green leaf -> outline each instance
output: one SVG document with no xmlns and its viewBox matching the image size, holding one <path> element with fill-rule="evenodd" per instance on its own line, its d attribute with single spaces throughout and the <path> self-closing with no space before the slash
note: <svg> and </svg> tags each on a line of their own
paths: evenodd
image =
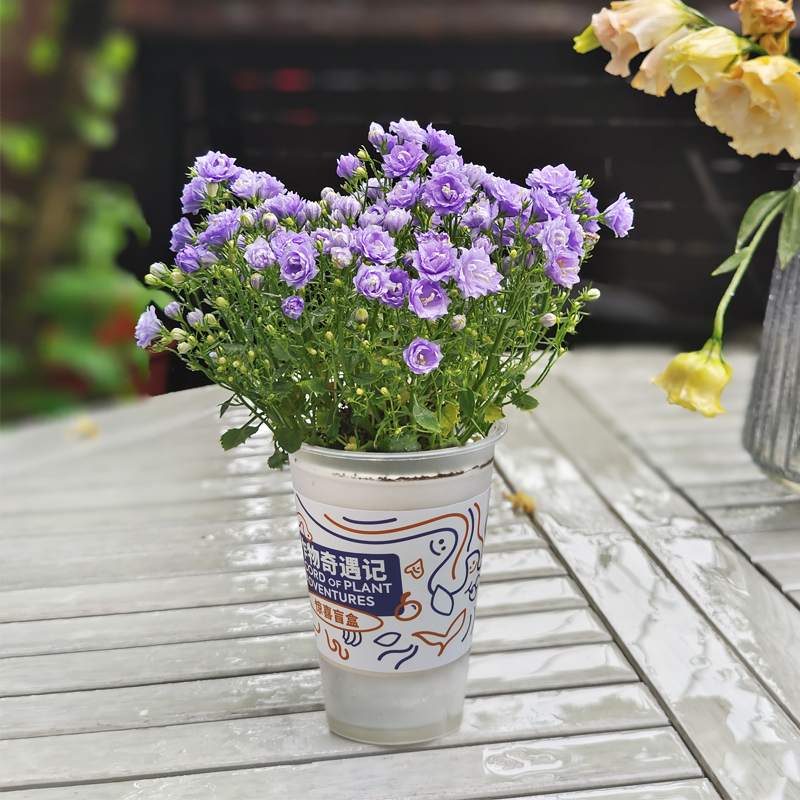
<svg viewBox="0 0 800 800">
<path fill-rule="evenodd" d="M 233 402 L 235 398 L 233 396 L 220 405 L 220 415 L 219 413 L 220 419 L 224 415 Z"/>
<path fill-rule="evenodd" d="M 398 435 L 393 435 L 386 438 L 385 445 L 389 452 L 416 452 L 422 449 L 416 434 L 409 432 L 405 432 Z"/>
<path fill-rule="evenodd" d="M 726 273 L 734 270 L 737 268 L 744 258 L 748 257 L 752 252 L 752 246 L 748 246 L 739 251 L 734 253 L 730 256 L 718 267 L 711 273 L 714 276 Z"/>
<path fill-rule="evenodd" d="M 521 394 L 512 398 L 513 405 L 524 411 L 530 411 L 534 409 L 539 405 L 539 401 L 527 394 Z"/>
<path fill-rule="evenodd" d="M 29 173 L 36 169 L 42 158 L 44 150 L 44 137 L 42 132 L 37 128 L 33 126 L 3 123 L 0 135 L 0 154 L 11 169 L 18 173 L 24 174 Z"/>
<path fill-rule="evenodd" d="M 792 190 L 785 206 L 783 220 L 780 228 L 778 242 L 778 256 L 783 269 L 800 249 L 800 199 L 797 193 Z"/>
<path fill-rule="evenodd" d="M 446 403 L 442 408 L 440 418 L 443 432 L 446 436 L 456 423 L 459 417 L 459 409 L 454 405 L 450 403 Z"/>
<path fill-rule="evenodd" d="M 474 415 L 475 405 L 475 399 L 474 392 L 470 389 L 467 388 L 459 393 L 458 398 L 462 418 L 470 418 Z"/>
<path fill-rule="evenodd" d="M 285 452 L 290 453 L 297 452 L 303 443 L 303 435 L 299 430 L 286 428 L 280 428 L 275 431 L 275 439 L 278 444 Z"/>
<path fill-rule="evenodd" d="M 274 355 L 279 361 L 284 362 L 291 360 L 291 356 L 284 346 L 279 340 L 276 340 L 271 343 L 271 347 Z"/>
<path fill-rule="evenodd" d="M 302 389 L 312 392 L 325 392 L 329 391 L 328 382 L 321 378 L 315 378 L 303 381 L 299 384 Z"/>
<path fill-rule="evenodd" d="M 380 378 L 380 374 L 368 373 L 359 373 L 352 376 L 352 380 L 361 385 L 367 385 L 371 384 L 375 382 Z"/>
<path fill-rule="evenodd" d="M 502 408 L 494 404 L 489 404 L 484 411 L 484 418 L 486 422 L 494 422 L 505 417 Z"/>
<path fill-rule="evenodd" d="M 102 149 L 110 147 L 116 139 L 116 130 L 112 120 L 103 114 L 87 111 L 78 111 L 73 118 L 73 123 L 78 134 L 86 143 L 95 148 Z"/>
<path fill-rule="evenodd" d="M 287 454 L 277 448 L 268 459 L 268 466 L 273 469 L 279 469 L 288 461 Z"/>
<path fill-rule="evenodd" d="M 41 74 L 50 73 L 57 67 L 61 52 L 60 44 L 57 38 L 51 33 L 39 34 L 31 43 L 28 52 L 28 63 L 33 72 Z"/>
<path fill-rule="evenodd" d="M 441 432 L 441 427 L 435 415 L 428 409 L 420 405 L 416 397 L 414 397 L 412 409 L 412 416 L 421 429 L 437 433 Z"/>
<path fill-rule="evenodd" d="M 755 199 L 746 211 L 739 228 L 736 244 L 736 250 L 741 250 L 771 211 L 785 199 L 789 190 L 767 192 Z"/>
<path fill-rule="evenodd" d="M 260 427 L 246 426 L 241 428 L 231 429 L 222 434 L 220 441 L 224 450 L 230 450 L 241 444 L 258 431 Z"/>
</svg>

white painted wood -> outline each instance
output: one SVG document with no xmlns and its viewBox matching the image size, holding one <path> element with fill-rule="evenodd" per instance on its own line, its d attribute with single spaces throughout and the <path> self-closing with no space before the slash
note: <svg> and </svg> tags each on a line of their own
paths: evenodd
<svg viewBox="0 0 800 800">
<path fill-rule="evenodd" d="M 313 635 L 310 631 L 269 636 L 147 646 L 110 650 L 8 658 L 0 660 L 0 692 L 6 696 L 140 685 L 152 683 L 215 678 L 312 668 L 318 663 Z M 610 637 L 594 614 L 586 608 L 481 618 L 474 625 L 473 653 L 608 641 Z"/>
<path fill-rule="evenodd" d="M 794 556 L 780 559 L 761 562 L 761 568 L 770 575 L 783 591 L 795 591 L 800 590 L 800 556 Z"/>
<path fill-rule="evenodd" d="M 329 732 L 324 712 L 311 712 L 241 720 L 30 739 L 0 741 L 0 762 L 5 766 L 0 785 L 3 789 L 150 777 L 282 764 L 387 752 L 398 749 L 353 743 Z M 413 748 L 419 750 L 526 739 L 540 739 L 573 735 L 661 727 L 669 723 L 657 704 L 642 683 L 468 699 L 460 731 Z"/>
<path fill-rule="evenodd" d="M 83 800 L 158 797 L 167 800 L 171 798 L 260 798 L 316 797 L 320 800 L 374 800 L 377 792 L 384 795 L 388 786 L 395 798 L 433 796 L 446 800 L 499 797 L 528 792 L 561 791 L 630 783 L 700 777 L 699 770 L 674 730 L 664 729 L 588 735 L 446 749 L 365 756 L 303 764 L 199 774 L 178 777 L 83 786 L 81 790 Z M 40 800 L 68 797 L 67 789 L 26 790 L 9 796 Z"/>
<path fill-rule="evenodd" d="M 227 572 L 153 579 L 144 577 L 112 583 L 89 583 L 73 586 L 21 589 L 0 592 L 0 622 L 61 618 L 197 607 L 301 597 L 307 593 L 304 568 L 296 567 L 261 571 Z M 483 582 L 563 575 L 565 570 L 548 549 L 536 548 L 530 550 L 484 554 L 481 577 Z"/>
<path fill-rule="evenodd" d="M 793 590 L 789 590 L 788 595 L 793 601 L 797 605 L 800 607 L 800 590 L 795 591 Z"/>
<path fill-rule="evenodd" d="M 114 615 L 12 623 L 0 626 L 0 657 L 73 652 L 266 635 L 311 630 L 312 620 L 307 598 L 298 598 L 271 602 Z M 554 577 L 484 584 L 480 589 L 477 615 L 481 616 L 584 607 L 588 604 L 569 578 Z"/>
<path fill-rule="evenodd" d="M 800 731 L 736 654 L 617 519 L 617 531 L 600 533 L 582 528 L 581 521 L 592 514 L 610 527 L 616 522 L 604 499 L 597 495 L 565 459 L 560 459 L 531 416 L 513 412 L 508 415 L 517 435 L 500 443 L 496 461 L 513 487 L 538 497 L 537 518 L 561 555 L 647 679 L 729 797 L 738 800 L 796 800 L 800 791 Z M 571 434 L 577 429 L 576 416 L 584 412 L 561 391 L 556 395 L 539 392 L 542 403 L 535 417 L 547 425 L 548 435 Z M 604 450 L 604 461 L 593 473 L 593 479 L 621 477 L 638 490 L 638 473 Z M 555 471 L 531 458 L 531 447 L 548 449 L 559 466 Z M 602 438 L 598 429 L 577 456 L 583 461 Z M 660 512 L 654 519 L 663 526 Z M 650 504 L 639 509 L 650 512 Z M 709 540 L 698 540 L 705 547 Z"/>
<path fill-rule="evenodd" d="M 764 577 L 737 548 L 699 515 L 695 508 L 670 487 L 629 448 L 619 441 L 605 423 L 558 381 L 546 387 L 543 396 L 549 401 L 541 417 L 562 443 L 572 459 L 674 580 L 690 597 L 794 718 L 800 724 L 800 615 L 795 607 Z M 569 430 L 563 427 L 569 418 Z"/>
<path fill-rule="evenodd" d="M 322 690 L 318 669 L 198 681 L 6 698 L 0 700 L 0 738 L 19 738 L 170 725 L 300 712 L 322 709 Z M 635 682 L 638 678 L 614 644 L 603 643 L 471 656 L 467 692 L 468 696 L 482 696 L 560 688 L 615 684 Z"/>
<path fill-rule="evenodd" d="M 800 537 L 800 503 L 787 503 L 740 507 L 707 509 L 706 512 L 711 518 L 726 534 L 740 533 L 757 533 L 775 531 L 793 531 Z"/>
<path fill-rule="evenodd" d="M 753 561 L 760 562 L 789 557 L 800 556 L 800 530 L 790 531 L 734 534 L 730 537 Z"/>
<path fill-rule="evenodd" d="M 741 505 L 755 505 L 775 502 L 779 503 L 800 502 L 800 495 L 769 479 L 764 475 L 761 479 L 747 482 L 686 488 L 685 492 L 693 502 L 703 509 L 718 507 L 724 507 L 728 508 Z M 646 442 L 643 450 L 647 452 Z"/>
</svg>

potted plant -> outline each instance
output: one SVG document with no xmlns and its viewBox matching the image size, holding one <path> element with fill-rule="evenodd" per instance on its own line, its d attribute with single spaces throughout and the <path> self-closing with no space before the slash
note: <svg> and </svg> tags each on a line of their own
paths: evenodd
<svg viewBox="0 0 800 800">
<path fill-rule="evenodd" d="M 603 222 L 622 237 L 633 223 L 629 200 L 623 195 L 600 214 L 588 180 L 561 166 L 533 170 L 521 186 L 464 161 L 451 134 L 402 119 L 385 129 L 373 122 L 366 147 L 337 160 L 343 190 L 323 189 L 319 202 L 303 200 L 270 175 L 239 168 L 229 157 L 212 151 L 195 162 L 183 194 L 184 213 L 201 215 L 194 223 L 186 216 L 173 227 L 174 265 L 153 264 L 145 282 L 170 290 L 180 297 L 164 310 L 176 323 L 170 331 L 150 307 L 137 326 L 138 344 L 158 350 L 174 342 L 187 363 L 233 393 L 225 405 L 246 408 L 250 421 L 222 435 L 223 448 L 238 446 L 264 424 L 272 431 L 275 448 L 269 466 L 291 468 L 329 720 L 332 730 L 357 740 L 388 743 L 419 741 L 452 730 L 460 721 L 486 525 L 494 445 L 506 430 L 502 410 L 508 403 L 529 411 L 537 405 L 530 392 L 544 379 L 598 291 L 575 286 Z"/>
</svg>

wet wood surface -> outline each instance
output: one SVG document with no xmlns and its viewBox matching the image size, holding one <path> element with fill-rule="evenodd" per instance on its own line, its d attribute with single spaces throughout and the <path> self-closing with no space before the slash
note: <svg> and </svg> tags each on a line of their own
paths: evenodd
<svg viewBox="0 0 800 800">
<path fill-rule="evenodd" d="M 0 628 L 0 785 L 11 797 L 35 800 L 142 798 L 439 798 L 537 797 L 541 800 L 797 800 L 800 796 L 798 613 L 793 558 L 798 559 L 795 496 L 763 477 L 737 445 L 744 407 L 737 399 L 724 428 L 708 429 L 672 415 L 680 410 L 652 401 L 638 379 L 663 355 L 646 351 L 570 354 L 544 387 L 535 413 L 510 415 L 511 432 L 499 447 L 463 726 L 458 732 L 419 746 L 388 748 L 352 743 L 327 731 L 288 474 L 268 470 L 269 438 L 261 434 L 228 454 L 219 449 L 217 407 L 226 395 L 214 386 L 91 413 L 98 435 L 80 439 L 74 420 L 42 423 L 1 436 L 2 502 Z M 502 492 L 526 491 L 538 501 L 533 518 L 514 512 Z"/>
</svg>

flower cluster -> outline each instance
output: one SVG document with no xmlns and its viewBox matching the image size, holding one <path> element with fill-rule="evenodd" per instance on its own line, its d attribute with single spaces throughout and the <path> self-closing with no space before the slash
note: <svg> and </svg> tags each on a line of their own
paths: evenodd
<svg viewBox="0 0 800 800">
<path fill-rule="evenodd" d="M 140 346 L 162 348 L 175 341 L 185 361 L 234 393 L 233 402 L 249 409 L 253 417 L 245 427 L 225 434 L 224 447 L 242 442 L 263 422 L 273 431 L 276 444 L 273 466 L 304 442 L 347 449 L 414 450 L 456 445 L 485 434 L 509 403 L 528 410 L 536 404 L 528 392 L 542 380 L 598 291 L 574 288 L 603 222 L 619 237 L 632 228 L 633 214 L 624 193 L 601 213 L 589 181 L 562 165 L 533 170 L 522 185 L 491 174 L 484 167 L 464 161 L 452 134 L 403 119 L 388 126 L 371 124 L 367 146 L 339 158 L 335 170 L 344 182 L 340 192 L 326 187 L 317 201 L 304 200 L 269 174 L 242 169 L 226 155 L 212 151 L 195 161 L 181 199 L 185 215 L 172 229 L 173 267 L 154 263 L 145 281 L 180 295 L 164 312 L 180 324 L 168 331 L 152 307 L 143 314 L 135 331 Z"/>
</svg>

